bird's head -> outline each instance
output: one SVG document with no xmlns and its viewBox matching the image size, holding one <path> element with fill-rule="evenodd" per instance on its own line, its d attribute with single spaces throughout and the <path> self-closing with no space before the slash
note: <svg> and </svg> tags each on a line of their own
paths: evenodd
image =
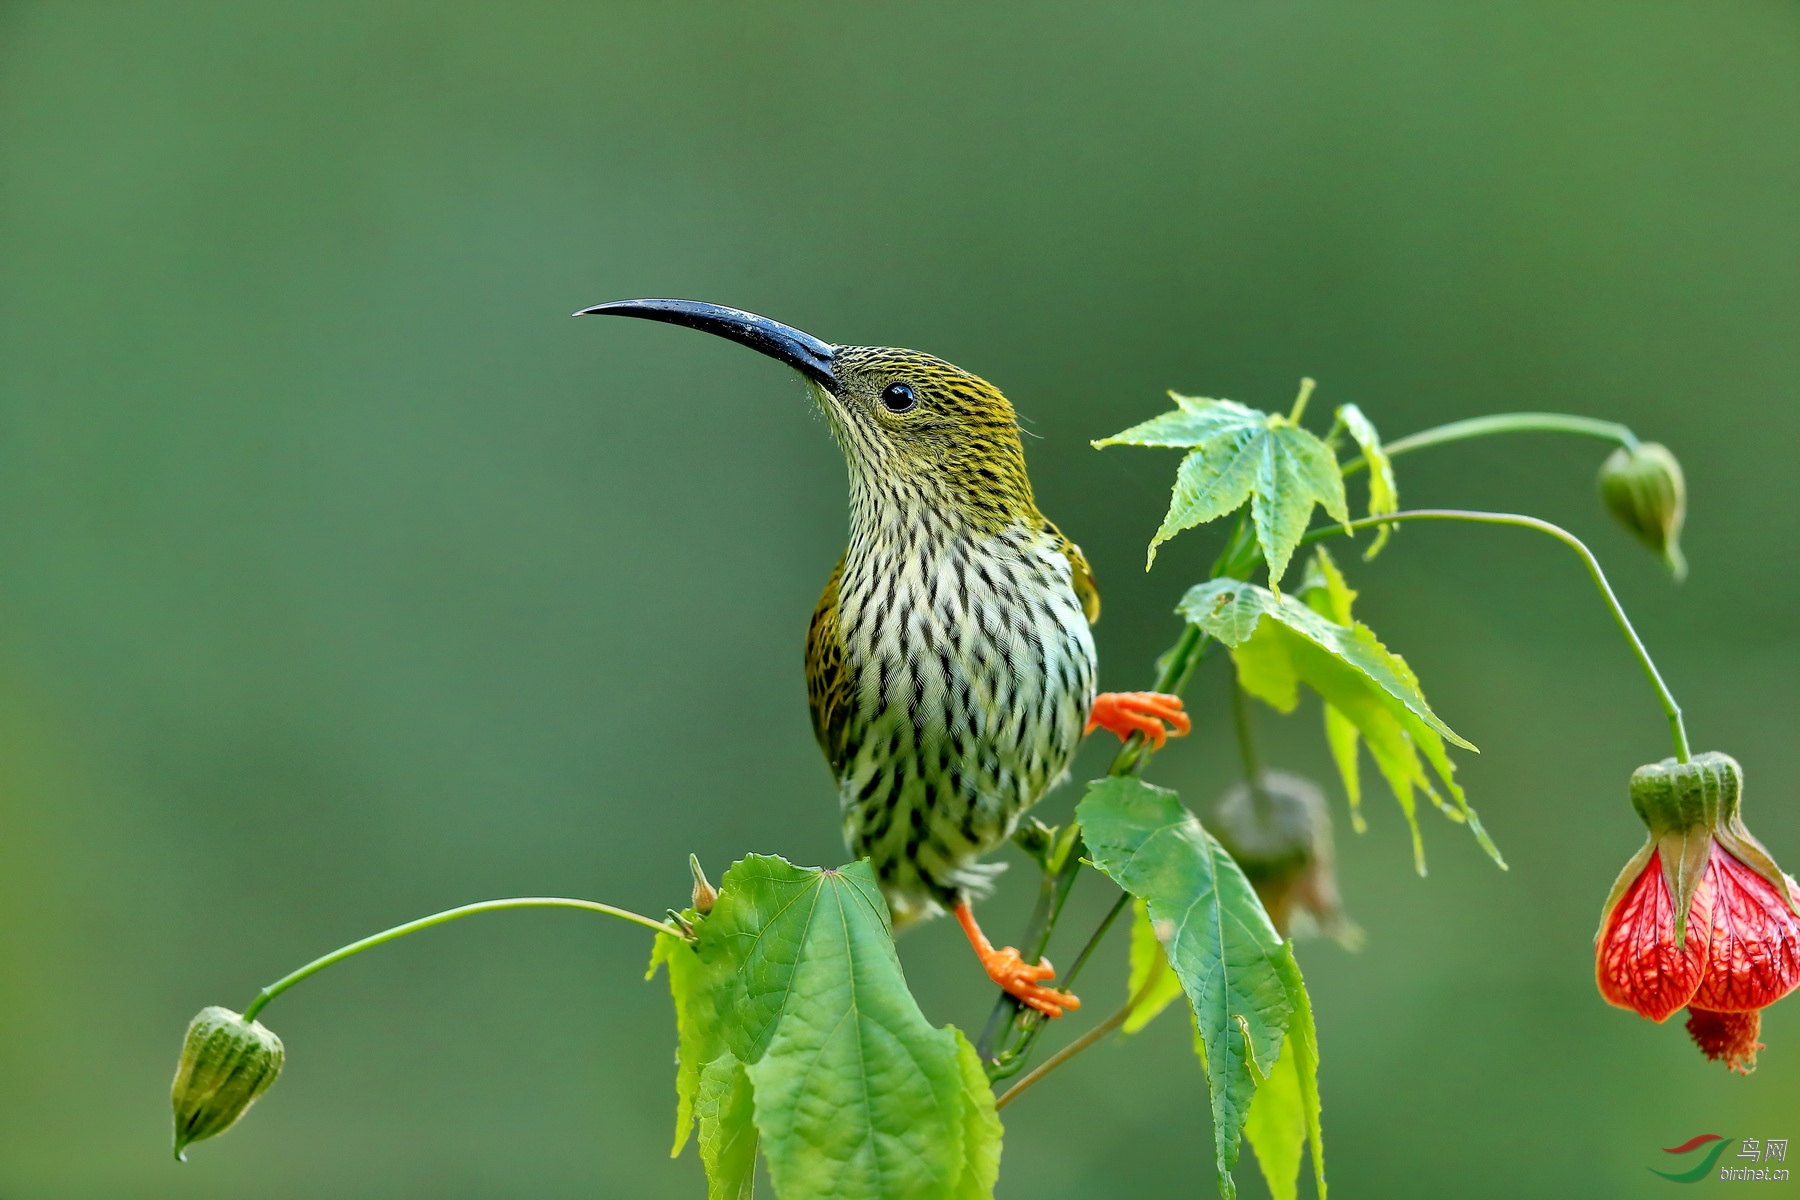
<svg viewBox="0 0 1800 1200">
<path fill-rule="evenodd" d="M 682 325 L 730 339 L 790 365 L 805 377 L 846 455 L 854 489 L 876 504 L 907 499 L 953 506 L 978 527 L 995 530 L 1036 511 L 1024 465 L 1016 414 L 1003 394 L 985 380 L 930 355 L 904 349 L 834 345 L 756 314 L 703 302 L 667 299 L 639 299 L 601 304 L 575 314 L 632 316 Z"/>
</svg>

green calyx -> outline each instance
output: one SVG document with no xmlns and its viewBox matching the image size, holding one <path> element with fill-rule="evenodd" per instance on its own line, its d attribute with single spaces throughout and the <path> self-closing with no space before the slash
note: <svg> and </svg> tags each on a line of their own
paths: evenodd
<svg viewBox="0 0 1800 1200">
<path fill-rule="evenodd" d="M 1730 755 L 1707 751 L 1684 763 L 1671 758 L 1636 768 L 1630 780 L 1630 793 L 1633 806 L 1654 837 L 1701 828 L 1714 831 L 1737 821 L 1742 790 L 1742 769 Z"/>
<path fill-rule="evenodd" d="M 1704 874 L 1715 842 L 1773 884 L 1790 906 L 1794 908 L 1793 884 L 1742 821 L 1740 811 L 1743 783 L 1742 769 L 1733 757 L 1719 752 L 1705 752 L 1684 763 L 1671 758 L 1637 768 L 1630 779 L 1631 804 L 1649 829 L 1650 838 L 1621 875 L 1606 906 L 1608 914 L 1641 871 L 1652 853 L 1656 853 L 1673 901 L 1676 946 L 1684 946 L 1689 909 Z"/>
<path fill-rule="evenodd" d="M 171 1095 L 174 1118 L 174 1153 L 184 1162 L 186 1145 L 221 1134 L 231 1127 L 280 1074 L 285 1055 L 279 1038 L 259 1023 L 216 1005 L 202 1010 L 189 1025 Z"/>
<path fill-rule="evenodd" d="M 1226 791 L 1215 803 L 1207 826 L 1238 862 L 1248 877 L 1288 878 L 1310 867 L 1320 856 L 1329 857 L 1330 832 L 1322 794 L 1310 781 L 1284 771 L 1263 770 L 1254 786 L 1242 781 Z"/>
<path fill-rule="evenodd" d="M 1243 780 L 1229 788 L 1214 802 L 1205 826 L 1235 860 L 1257 894 L 1282 937 L 1325 935 L 1354 950 L 1360 943 L 1363 931 L 1344 913 L 1335 878 L 1334 847 L 1328 806 L 1320 787 L 1302 776 L 1279 770 L 1263 770 L 1254 787 Z"/>
<path fill-rule="evenodd" d="M 1684 476 L 1677 458 L 1659 443 L 1642 443 L 1618 448 L 1603 463 L 1598 482 L 1603 502 L 1617 521 L 1662 558 L 1677 581 L 1685 577 L 1687 566 L 1678 542 L 1686 511 L 1686 492 Z"/>
</svg>

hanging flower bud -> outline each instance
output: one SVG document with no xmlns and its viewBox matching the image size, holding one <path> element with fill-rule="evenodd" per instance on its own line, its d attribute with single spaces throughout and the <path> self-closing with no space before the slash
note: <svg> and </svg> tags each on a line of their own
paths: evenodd
<svg viewBox="0 0 1800 1200">
<path fill-rule="evenodd" d="M 1012 840 L 1026 855 L 1034 860 L 1046 874 L 1053 873 L 1048 865 L 1050 856 L 1056 844 L 1058 829 L 1048 826 L 1034 816 L 1028 816 L 1013 833 Z"/>
<path fill-rule="evenodd" d="M 1661 556 L 1677 580 L 1684 578 L 1687 568 L 1678 540 L 1685 519 L 1686 495 L 1684 476 L 1677 458 L 1659 443 L 1641 443 L 1630 447 L 1620 446 L 1604 462 L 1598 480 L 1603 501 L 1614 517 L 1648 547 Z"/>
<path fill-rule="evenodd" d="M 203 1008 L 188 1027 L 171 1095 L 174 1115 L 174 1152 L 178 1160 L 185 1161 L 185 1146 L 215 1136 L 229 1129 L 276 1079 L 284 1062 L 284 1050 L 279 1038 L 259 1023 L 220 1006 Z"/>
<path fill-rule="evenodd" d="M 1597 981 L 1604 999 L 1661 1023 L 1682 1007 L 1689 1008 L 1688 1032 L 1708 1057 L 1746 1075 L 1754 1066 L 1761 1010 L 1800 985 L 1800 913 L 1794 902 L 1797 887 L 1744 826 L 1740 814 L 1742 771 L 1734 759 L 1713 751 L 1681 764 L 1672 759 L 1639 768 L 1631 779 L 1632 803 L 1650 831 L 1648 840 L 1621 873 L 1605 905 L 1597 945 Z"/>
<path fill-rule="evenodd" d="M 1363 932 L 1343 913 L 1335 879 L 1333 838 L 1328 808 L 1322 791 L 1308 779 L 1285 771 L 1262 771 L 1255 788 L 1242 781 L 1225 791 L 1215 804 L 1207 826 L 1242 868 L 1281 936 L 1325 934 L 1351 949 L 1361 944 Z"/>
<path fill-rule="evenodd" d="M 696 855 L 690 853 L 690 867 L 693 878 L 691 901 L 692 908 L 702 916 L 710 914 L 720 893 L 707 879 Z"/>
</svg>

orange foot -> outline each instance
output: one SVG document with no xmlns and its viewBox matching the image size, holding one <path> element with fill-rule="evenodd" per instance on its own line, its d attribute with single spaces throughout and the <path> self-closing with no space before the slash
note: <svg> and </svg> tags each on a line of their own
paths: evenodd
<svg viewBox="0 0 1800 1200">
<path fill-rule="evenodd" d="M 1178 696 L 1151 692 L 1103 693 L 1095 698 L 1086 730 L 1087 734 L 1103 727 L 1126 741 L 1133 733 L 1143 733 L 1153 749 L 1161 749 L 1168 736 L 1184 736 L 1192 727 Z M 1165 720 L 1171 728 L 1165 729 Z"/>
<path fill-rule="evenodd" d="M 979 927 L 966 899 L 955 906 L 955 914 L 990 978 L 1007 993 L 1050 1018 L 1058 1018 L 1067 1010 L 1079 1009 L 1080 1001 L 1074 995 L 1040 985 L 1056 973 L 1048 960 L 1041 960 L 1035 966 L 1024 963 L 1018 951 L 1011 946 L 996 950 Z"/>
</svg>

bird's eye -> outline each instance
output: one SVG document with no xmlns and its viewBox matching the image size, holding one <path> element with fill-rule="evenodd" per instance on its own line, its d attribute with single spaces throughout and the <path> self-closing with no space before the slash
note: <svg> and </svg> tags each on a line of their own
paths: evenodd
<svg viewBox="0 0 1800 1200">
<path fill-rule="evenodd" d="M 890 413 L 907 413 L 918 405 L 913 389 L 906 383 L 894 383 L 887 386 L 882 393 L 881 398 L 882 404 Z"/>
</svg>

